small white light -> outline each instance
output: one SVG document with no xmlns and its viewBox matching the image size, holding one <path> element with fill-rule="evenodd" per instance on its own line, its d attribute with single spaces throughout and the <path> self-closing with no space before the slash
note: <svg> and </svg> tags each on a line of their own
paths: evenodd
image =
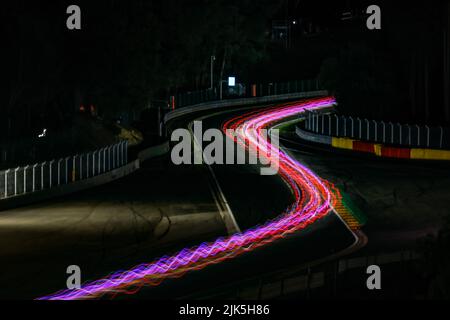
<svg viewBox="0 0 450 320">
<path fill-rule="evenodd" d="M 41 134 L 38 135 L 39 138 L 45 137 L 46 135 L 47 129 L 44 128 Z"/>
<path fill-rule="evenodd" d="M 236 81 L 235 77 L 228 77 L 228 86 L 233 87 L 234 87 L 236 82 L 234 81 Z"/>
</svg>

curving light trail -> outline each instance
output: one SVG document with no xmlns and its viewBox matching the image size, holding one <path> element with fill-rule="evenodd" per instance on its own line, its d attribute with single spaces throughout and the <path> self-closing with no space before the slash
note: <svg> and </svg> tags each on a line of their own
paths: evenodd
<svg viewBox="0 0 450 320">
<path fill-rule="evenodd" d="M 273 159 L 273 151 L 279 162 L 279 174 L 289 185 L 295 198 L 294 203 L 281 215 L 275 219 L 241 233 L 218 239 L 211 243 L 204 243 L 198 246 L 184 249 L 172 256 L 165 256 L 151 263 L 141 264 L 127 271 L 116 272 L 102 279 L 86 283 L 79 289 L 69 290 L 63 290 L 56 293 L 39 299 L 40 300 L 70 300 L 99 298 L 103 296 L 113 297 L 119 294 L 134 294 L 144 286 L 154 286 L 160 284 L 164 279 L 180 277 L 190 271 L 203 269 L 209 265 L 216 264 L 268 244 L 289 234 L 305 228 L 331 211 L 335 205 L 340 199 L 339 192 L 329 183 L 316 176 L 313 172 L 282 151 L 274 148 L 262 133 L 262 129 L 267 129 L 283 119 L 306 111 L 319 109 L 333 105 L 336 101 L 330 97 L 325 98 L 313 99 L 286 105 L 250 112 L 230 120 L 224 124 L 223 129 L 229 137 L 253 152 L 258 151 L 266 160 Z M 228 129 L 234 129 L 237 135 L 230 135 Z"/>
</svg>

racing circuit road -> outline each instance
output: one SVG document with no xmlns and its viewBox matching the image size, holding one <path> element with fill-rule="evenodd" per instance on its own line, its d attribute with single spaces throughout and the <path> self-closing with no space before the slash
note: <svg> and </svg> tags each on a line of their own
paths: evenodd
<svg viewBox="0 0 450 320">
<path fill-rule="evenodd" d="M 279 161 L 279 176 L 259 176 L 259 165 L 215 165 L 211 166 L 214 183 L 219 186 L 219 192 L 228 205 L 225 215 L 232 216 L 242 231 L 213 241 L 184 249 L 178 252 L 132 268 L 127 271 L 119 271 L 97 281 L 88 281 L 78 290 L 64 290 L 39 299 L 80 299 L 129 297 L 123 294 L 133 294 L 138 298 L 171 298 L 184 296 L 196 291 L 209 289 L 258 274 L 289 267 L 303 265 L 315 260 L 326 258 L 360 245 L 360 240 L 336 214 L 333 208 L 340 203 L 339 191 L 331 184 L 323 180 L 285 151 L 273 149 L 270 141 L 261 136 L 261 131 L 308 110 L 330 107 L 335 101 L 331 98 L 319 98 L 287 104 L 249 110 L 238 109 L 221 112 L 202 117 L 204 128 L 219 127 L 223 129 L 233 129 L 239 134 L 234 139 L 237 144 L 251 152 L 258 152 L 267 159 L 272 159 L 275 154 Z M 183 119 L 184 126 L 188 126 L 192 119 Z M 255 222 L 263 223 L 255 227 Z"/>
</svg>

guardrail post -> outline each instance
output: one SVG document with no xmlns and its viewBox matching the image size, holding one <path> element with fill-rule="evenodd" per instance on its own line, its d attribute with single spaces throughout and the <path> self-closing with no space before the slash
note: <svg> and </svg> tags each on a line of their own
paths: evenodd
<svg viewBox="0 0 450 320">
<path fill-rule="evenodd" d="M 24 177 L 23 181 L 24 185 L 23 189 L 24 191 L 24 195 L 27 191 L 27 171 L 29 167 L 29 165 L 28 165 L 24 167 Z"/>
<path fill-rule="evenodd" d="M 317 123 L 318 115 L 316 111 L 314 111 L 313 114 L 313 132 L 316 133 L 317 133 Z"/>
<path fill-rule="evenodd" d="M 84 179 L 83 178 L 83 156 L 82 153 L 79 157 L 79 171 L 80 169 L 79 176 L 80 180 Z"/>
<path fill-rule="evenodd" d="M 351 123 L 351 138 L 354 138 L 354 120 L 350 115 L 349 119 Z"/>
<path fill-rule="evenodd" d="M 344 133 L 344 137 L 347 137 L 347 120 L 345 116 L 343 116 L 342 119 L 343 119 Z"/>
<path fill-rule="evenodd" d="M 54 162 L 54 160 L 52 160 L 51 162 L 50 160 L 49 167 L 49 188 L 52 188 L 52 166 Z"/>
<path fill-rule="evenodd" d="M 331 136 L 332 135 L 331 128 L 331 122 L 332 124 L 331 116 L 330 114 L 326 115 L 328 116 L 328 136 Z"/>
<path fill-rule="evenodd" d="M 32 178 L 32 183 L 33 187 L 32 188 L 32 192 L 35 192 L 36 188 L 36 169 L 38 165 L 39 164 L 35 164 L 33 167 Z"/>
<path fill-rule="evenodd" d="M 359 128 L 359 132 L 358 137 L 361 141 L 362 138 L 362 122 L 360 118 L 358 116 L 357 119 Z"/>
<path fill-rule="evenodd" d="M 127 141 L 129 140 L 125 141 L 125 164 L 128 164 L 128 148 L 129 142 Z"/>
<path fill-rule="evenodd" d="M 311 113 L 309 110 L 307 114 L 308 115 L 307 124 L 307 130 L 311 130 L 310 131 L 312 130 L 311 123 Z"/>
<path fill-rule="evenodd" d="M 442 150 L 443 146 L 443 128 L 442 126 L 438 127 L 440 128 L 440 147 Z"/>
<path fill-rule="evenodd" d="M 108 162 L 107 160 L 108 164 L 108 171 L 110 171 L 112 166 L 112 146 L 109 146 L 108 149 Z"/>
<path fill-rule="evenodd" d="M 97 175 L 100 175 L 101 173 L 101 151 L 103 150 L 100 150 L 102 149 L 98 150 L 97 154 L 98 158 L 97 163 Z"/>
<path fill-rule="evenodd" d="M 339 137 L 339 118 L 335 113 L 334 117 L 335 115 L 336 123 L 336 136 Z"/>
<path fill-rule="evenodd" d="M 124 155 L 123 154 L 123 142 L 124 141 L 120 142 L 118 146 L 119 154 L 119 163 L 118 167 L 122 166 L 123 164 Z"/>
<path fill-rule="evenodd" d="M 113 164 L 112 169 L 115 169 L 116 167 L 116 147 L 115 145 L 111 148 L 113 148 Z"/>
<path fill-rule="evenodd" d="M 120 167 L 121 163 L 121 142 L 120 142 L 116 144 L 116 168 Z"/>
<path fill-rule="evenodd" d="M 57 175 L 57 185 L 60 186 L 61 184 L 61 162 L 65 159 L 60 159 L 58 160 Z"/>
<path fill-rule="evenodd" d="M 21 167 L 17 167 L 14 171 L 14 195 L 17 196 L 17 173 L 20 168 Z"/>
<path fill-rule="evenodd" d="M 10 171 L 10 169 L 7 169 L 5 172 L 5 191 L 4 195 L 6 199 L 8 196 L 8 174 Z"/>
<path fill-rule="evenodd" d="M 411 126 L 408 124 L 406 124 L 406 125 L 408 129 L 408 145 L 411 146 L 412 144 L 412 137 Z"/>
<path fill-rule="evenodd" d="M 322 113 L 321 116 L 321 126 L 322 126 L 321 130 L 321 134 L 324 135 L 324 129 L 325 131 L 324 124 L 325 117 Z"/>
<path fill-rule="evenodd" d="M 366 138 L 368 142 L 370 139 L 370 121 L 368 119 L 364 119 L 366 126 Z"/>
<path fill-rule="evenodd" d="M 119 146 L 120 148 L 120 166 L 123 166 L 124 164 L 124 141 L 122 141 Z"/>
<path fill-rule="evenodd" d="M 394 142 L 394 126 L 392 122 L 389 122 L 391 137 L 391 144 L 395 143 Z"/>
<path fill-rule="evenodd" d="M 87 153 L 86 156 L 86 164 L 87 168 L 86 169 L 87 171 L 86 178 L 89 178 L 90 176 L 90 158 L 89 160 L 90 156 L 89 158 L 90 153 Z"/>
<path fill-rule="evenodd" d="M 73 156 L 72 161 L 72 181 L 73 183 L 76 179 L 76 159 L 78 155 L 74 155 L 76 156 Z"/>
<path fill-rule="evenodd" d="M 4 191 L 6 188 L 5 189 L 6 185 L 5 185 L 3 190 L 0 190 L 0 198 L 4 197 Z M 0 158 L 1 156 L 1 152 L 2 152 L 0 149 Z"/>
<path fill-rule="evenodd" d="M 95 170 L 96 158 L 96 151 L 93 151 L 92 154 L 92 175 L 94 178 L 95 174 Z"/>
<path fill-rule="evenodd" d="M 41 165 L 41 190 L 45 189 L 44 188 L 44 167 L 46 163 L 47 162 L 43 162 Z"/>
<path fill-rule="evenodd" d="M 420 144 L 420 132 L 421 134 L 420 126 L 416 125 L 415 126 L 417 130 L 417 145 L 419 148 Z"/>
<path fill-rule="evenodd" d="M 117 159 L 116 160 L 116 168 L 120 167 L 121 165 L 121 142 L 119 142 L 116 146 L 117 149 L 116 154 Z"/>
<path fill-rule="evenodd" d="M 427 146 L 429 149 L 430 145 L 430 128 L 427 126 L 425 126 L 427 134 Z"/>
<path fill-rule="evenodd" d="M 374 126 L 374 141 L 377 142 L 378 142 L 378 127 L 377 129 L 378 125 L 377 122 L 374 120 L 372 120 L 372 122 Z"/>
<path fill-rule="evenodd" d="M 102 149 L 103 153 L 103 160 L 102 173 L 106 172 L 106 153 L 107 147 L 106 147 Z"/>
<path fill-rule="evenodd" d="M 386 126 L 385 122 L 381 121 L 382 129 L 382 140 L 383 144 L 386 143 Z"/>
<path fill-rule="evenodd" d="M 65 160 L 65 184 L 68 184 L 69 183 L 68 178 L 68 162 L 70 158 L 71 157 L 67 157 Z"/>
</svg>

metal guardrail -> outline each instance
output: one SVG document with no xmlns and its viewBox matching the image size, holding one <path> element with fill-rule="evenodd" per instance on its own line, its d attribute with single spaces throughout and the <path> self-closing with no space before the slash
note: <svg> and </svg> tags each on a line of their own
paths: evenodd
<svg viewBox="0 0 450 320">
<path fill-rule="evenodd" d="M 228 94 L 225 92 L 222 99 L 243 98 L 249 98 L 288 94 L 311 91 L 317 91 L 322 89 L 318 80 L 297 80 L 299 81 L 281 82 L 277 82 L 262 84 L 252 84 L 243 86 L 243 94 L 238 95 Z M 214 101 L 220 100 L 220 90 L 216 88 L 214 89 L 209 89 L 178 94 L 174 96 L 174 101 L 171 102 L 171 106 L 176 108 Z"/>
<path fill-rule="evenodd" d="M 82 180 L 88 179 L 108 172 L 128 164 L 128 141 L 122 141 L 118 143 L 92 152 L 30 165 L 0 171 L 0 199 L 4 199 L 48 189 Z"/>
<path fill-rule="evenodd" d="M 427 148 L 450 149 L 450 129 L 442 127 L 421 126 L 380 121 L 342 116 L 335 114 L 326 114 L 315 112 L 308 112 L 304 125 L 306 130 L 315 133 L 328 136 L 351 138 L 370 142 L 394 145 L 422 148 Z"/>
</svg>

